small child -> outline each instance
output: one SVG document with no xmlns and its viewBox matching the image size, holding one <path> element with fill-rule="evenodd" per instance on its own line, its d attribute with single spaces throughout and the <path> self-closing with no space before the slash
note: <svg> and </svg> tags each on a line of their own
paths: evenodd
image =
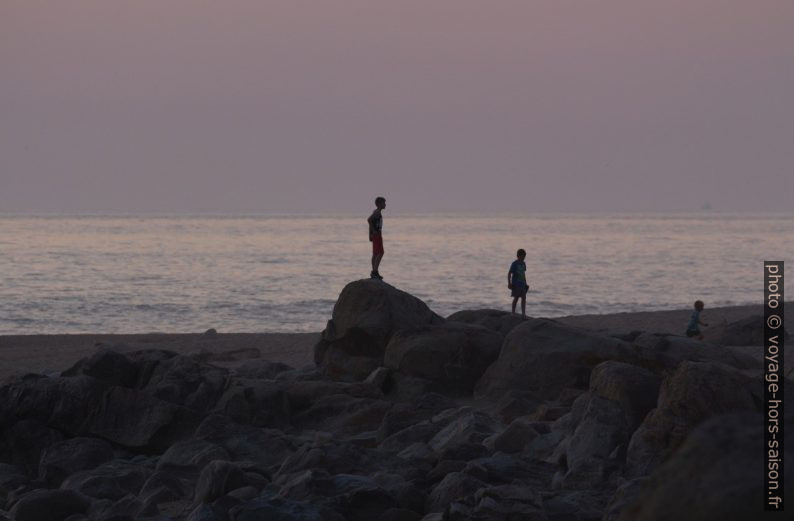
<svg viewBox="0 0 794 521">
<path fill-rule="evenodd" d="M 372 259 L 372 265 L 371 278 L 382 280 L 383 278 L 378 271 L 379 265 L 384 253 L 382 234 L 382 230 L 383 220 L 381 212 L 386 206 L 386 200 L 382 197 L 376 197 L 375 202 L 376 208 L 367 220 L 369 224 L 369 239 L 372 243 L 373 250 Z"/>
<path fill-rule="evenodd" d="M 709 325 L 699 320 L 700 313 L 704 308 L 704 303 L 698 299 L 694 304 L 694 310 L 692 314 L 685 333 L 687 337 L 696 337 L 697 339 L 702 341 L 704 337 L 699 327 L 701 325 L 705 327 Z"/>
<path fill-rule="evenodd" d="M 508 274 L 508 288 L 511 289 L 511 296 L 513 297 L 512 306 L 512 313 L 516 314 L 516 305 L 519 298 L 521 299 L 521 304 L 522 316 L 526 319 L 526 296 L 528 289 L 528 285 L 526 279 L 526 266 L 525 261 L 526 253 L 524 249 L 517 250 L 517 259 L 511 265 Z"/>
</svg>

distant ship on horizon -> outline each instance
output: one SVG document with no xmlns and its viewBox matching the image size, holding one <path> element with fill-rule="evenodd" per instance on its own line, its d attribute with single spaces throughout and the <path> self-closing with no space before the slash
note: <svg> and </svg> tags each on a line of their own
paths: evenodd
<svg viewBox="0 0 794 521">
<path fill-rule="evenodd" d="M 708 211 L 712 209 L 711 203 L 707 201 L 705 202 L 704 202 L 701 208 L 705 211 Z"/>
</svg>

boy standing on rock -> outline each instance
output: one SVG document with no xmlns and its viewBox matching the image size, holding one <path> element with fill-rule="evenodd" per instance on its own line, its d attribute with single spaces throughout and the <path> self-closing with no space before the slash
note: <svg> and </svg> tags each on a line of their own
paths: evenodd
<svg viewBox="0 0 794 521">
<path fill-rule="evenodd" d="M 526 319 L 526 296 L 528 289 L 528 285 L 526 279 L 526 266 L 525 261 L 526 253 L 524 249 L 517 250 L 517 259 L 511 265 L 508 274 L 508 288 L 512 290 L 511 295 L 513 296 L 512 307 L 512 313 L 515 314 L 516 310 L 516 303 L 520 297 L 521 303 L 522 316 Z"/>
<path fill-rule="evenodd" d="M 694 304 L 694 309 L 685 333 L 687 337 L 695 337 L 699 340 L 703 340 L 704 336 L 698 327 L 701 325 L 707 327 L 709 325 L 699 320 L 700 313 L 704 308 L 704 303 L 698 299 Z"/>
<path fill-rule="evenodd" d="M 372 265 L 371 278 L 382 280 L 383 278 L 378 271 L 379 265 L 384 253 L 382 234 L 382 228 L 383 220 L 381 212 L 386 206 L 386 201 L 384 197 L 377 197 L 375 200 L 376 208 L 367 220 L 369 224 L 369 239 L 372 243 L 373 250 L 372 259 Z"/>
</svg>

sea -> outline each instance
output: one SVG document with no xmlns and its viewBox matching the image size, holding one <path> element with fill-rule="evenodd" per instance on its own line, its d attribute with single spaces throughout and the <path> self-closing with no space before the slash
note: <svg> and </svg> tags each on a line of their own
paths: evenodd
<svg viewBox="0 0 794 521">
<path fill-rule="evenodd" d="M 341 291 L 351 281 L 369 277 L 371 249 L 365 213 L 351 215 L 0 215 L 0 334 L 202 332 L 213 327 L 219 332 L 321 332 Z M 686 214 L 593 214 L 403 215 L 384 212 L 384 255 L 380 270 L 387 283 L 417 296 L 443 317 L 461 309 L 511 309 L 506 275 L 519 247 L 527 250 L 528 315 L 549 317 L 584 314 L 689 308 L 697 298 L 709 307 L 763 303 L 763 260 L 794 260 L 794 214 L 740 214 L 709 212 Z"/>
</svg>

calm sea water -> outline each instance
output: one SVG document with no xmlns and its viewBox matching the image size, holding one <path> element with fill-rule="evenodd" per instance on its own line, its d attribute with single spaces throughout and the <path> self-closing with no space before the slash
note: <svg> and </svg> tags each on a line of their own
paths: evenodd
<svg viewBox="0 0 794 521">
<path fill-rule="evenodd" d="M 354 216 L 80 216 L 0 216 L 0 334 L 81 333 L 201 332 L 212 326 L 222 332 L 321 331 L 344 284 L 369 275 L 370 247 L 364 213 Z M 488 307 L 509 310 L 510 300 L 505 276 L 518 248 L 526 248 L 529 281 L 528 314 L 542 316 L 680 308 L 700 297 L 709 306 L 760 303 L 763 298 L 762 260 L 794 260 L 794 215 L 701 214 L 691 215 L 515 215 L 511 216 L 395 215 L 384 212 L 385 257 L 380 270 L 388 282 L 419 297 L 442 316 L 461 309 Z"/>
</svg>

